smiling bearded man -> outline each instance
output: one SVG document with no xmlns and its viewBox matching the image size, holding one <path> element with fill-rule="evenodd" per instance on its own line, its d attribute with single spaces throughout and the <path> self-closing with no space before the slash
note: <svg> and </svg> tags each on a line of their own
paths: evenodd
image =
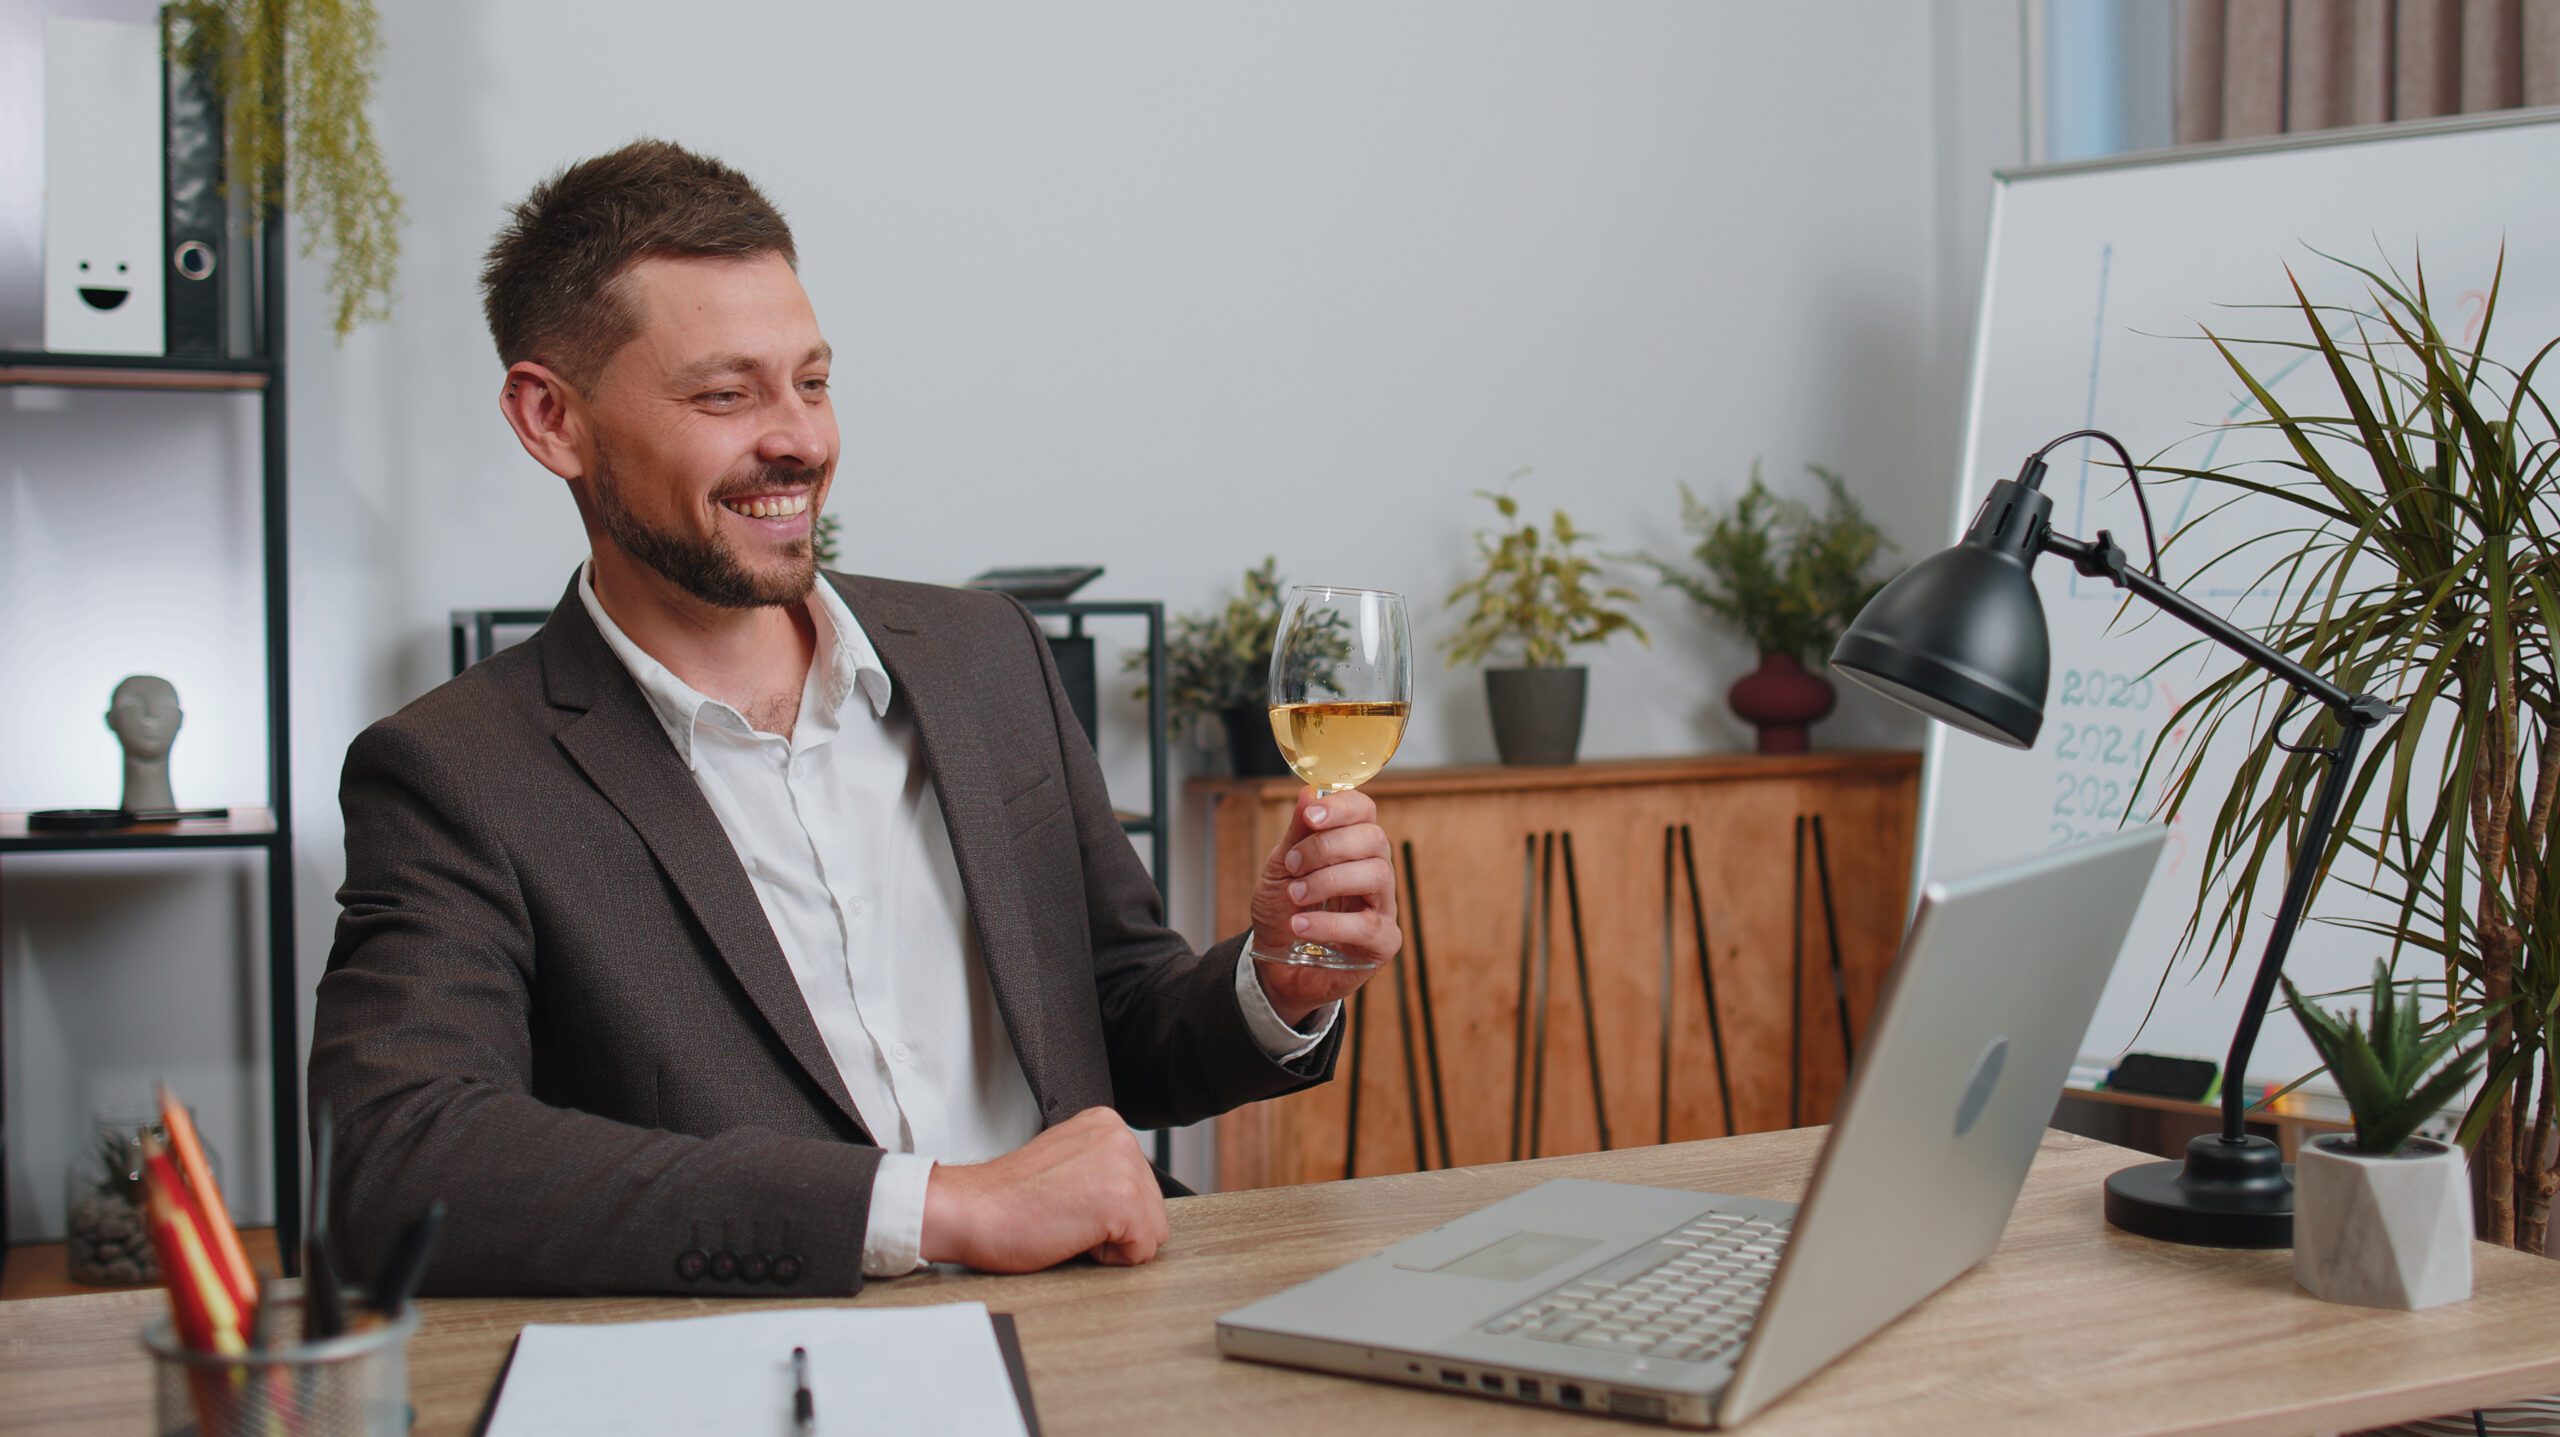
<svg viewBox="0 0 2560 1437">
<path fill-rule="evenodd" d="M 1303 797 L 1252 896 L 1253 928 L 1198 955 L 1168 929 L 1028 611 L 997 595 L 819 572 L 811 543 L 839 457 L 826 342 L 799 279 L 790 229 L 744 175 L 672 145 L 648 140 L 572 166 L 534 189 L 490 248 L 482 289 L 504 376 L 499 408 L 525 451 L 568 486 L 591 548 L 543 630 L 372 726 L 350 747 L 342 783 L 348 855 L 341 919 L 315 1009 L 311 1093 L 333 1113 L 340 1271 L 375 1272 L 400 1228 L 436 1199 L 447 1209 L 430 1292 L 842 1293 L 936 1260 L 1023 1272 L 1085 1253 L 1112 1264 L 1148 1261 L 1167 1233 L 1163 1191 L 1126 1125 L 1182 1125 L 1328 1077 L 1339 1002 L 1366 974 L 1257 962 L 1302 938 L 1382 963 L 1399 948 L 1385 835 L 1358 793 Z"/>
</svg>

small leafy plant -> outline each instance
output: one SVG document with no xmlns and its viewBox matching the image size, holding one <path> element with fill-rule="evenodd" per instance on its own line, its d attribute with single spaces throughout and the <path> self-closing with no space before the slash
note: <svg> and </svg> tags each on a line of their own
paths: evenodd
<svg viewBox="0 0 2560 1437">
<path fill-rule="evenodd" d="M 1276 573 L 1276 557 L 1267 557 L 1260 565 L 1243 572 L 1241 591 L 1213 612 L 1177 614 L 1169 623 L 1167 641 L 1167 702 L 1170 728 L 1178 735 L 1197 729 L 1204 720 L 1225 709 L 1243 706 L 1261 707 L 1267 700 L 1273 644 L 1282 610 L 1283 585 Z M 1147 655 L 1134 650 L 1124 657 L 1124 671 L 1143 671 Z M 1140 700 L 1147 698 L 1148 688 L 1143 682 L 1133 691 Z"/>
<path fill-rule="evenodd" d="M 1507 528 L 1477 531 L 1475 541 L 1482 571 L 1450 592 L 1445 606 L 1472 605 L 1459 632 L 1446 642 L 1450 665 L 1481 661 L 1506 645 L 1517 644 L 1528 668 L 1563 666 L 1571 646 L 1601 643 L 1623 631 L 1648 644 L 1650 638 L 1628 610 L 1638 597 L 1625 587 L 1602 586 L 1602 563 L 1578 551 L 1578 546 L 1595 537 L 1575 527 L 1562 509 L 1554 511 L 1548 530 L 1521 521 L 1519 502 L 1508 494 L 1477 491 L 1496 508 Z"/>
<path fill-rule="evenodd" d="M 2352 1013 L 2333 1014 L 2316 1007 L 2280 975 L 2286 997 L 2351 1110 L 2357 1151 L 2373 1157 L 2397 1154 L 2424 1122 L 2455 1100 L 2481 1063 L 2479 1046 L 2455 1055 L 2455 1044 L 2485 1021 L 2487 1013 L 2479 1008 L 2431 1033 L 2423 1032 L 2415 1001 L 2399 1002 L 2385 963 L 2376 962 L 2365 1029 L 2355 1026 Z"/>
<path fill-rule="evenodd" d="M 1849 494 L 1838 473 L 1808 464 L 1828 496 L 1822 512 L 1768 490 L 1755 460 L 1745 492 L 1730 510 L 1718 512 L 1682 485 L 1682 524 L 1697 540 L 1690 554 L 1695 570 L 1650 555 L 1642 558 L 1666 583 L 1738 630 L 1759 651 L 1819 663 L 1847 625 L 1893 574 L 1883 563 L 1894 547 Z"/>
</svg>

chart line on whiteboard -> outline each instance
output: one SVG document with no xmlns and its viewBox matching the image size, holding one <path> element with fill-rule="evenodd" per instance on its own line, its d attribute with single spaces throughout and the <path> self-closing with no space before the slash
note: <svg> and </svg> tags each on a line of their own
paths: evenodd
<svg viewBox="0 0 2560 1437">
<path fill-rule="evenodd" d="M 2111 241 L 2101 245 L 2095 313 L 2093 319 L 2091 353 L 2088 372 L 2083 428 L 2095 429 L 2101 363 L 2106 322 L 2113 247 Z M 2083 439 L 2080 444 L 2079 482 L 2073 533 L 2088 533 L 2086 519 L 2091 440 Z M 2079 597 L 2079 576 L 2075 570 L 2068 579 L 2070 597 Z"/>
</svg>

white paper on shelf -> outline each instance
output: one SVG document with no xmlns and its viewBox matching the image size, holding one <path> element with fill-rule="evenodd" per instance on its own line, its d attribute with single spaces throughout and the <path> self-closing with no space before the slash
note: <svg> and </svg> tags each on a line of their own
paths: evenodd
<svg viewBox="0 0 2560 1437">
<path fill-rule="evenodd" d="M 793 1431 L 792 1348 L 806 1347 L 819 1432 L 927 1432 L 1016 1437 L 1025 1432 L 1013 1387 L 983 1303 L 902 1308 L 794 1308 L 639 1324 L 525 1325 L 488 1430 L 489 1437 L 602 1437 L 606 1434 L 786 1434 Z"/>
</svg>

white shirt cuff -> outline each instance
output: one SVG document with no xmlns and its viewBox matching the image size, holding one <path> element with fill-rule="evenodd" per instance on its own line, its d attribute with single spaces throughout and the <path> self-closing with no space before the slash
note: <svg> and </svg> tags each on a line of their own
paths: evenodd
<svg viewBox="0 0 2560 1437">
<path fill-rule="evenodd" d="M 932 1158 L 902 1153 L 883 1153 L 874 1178 L 865 1235 L 862 1270 L 866 1277 L 893 1277 L 908 1274 L 924 1266 L 920 1251 L 927 1186 L 935 1163 Z"/>
<path fill-rule="evenodd" d="M 1312 1031 L 1293 1028 L 1277 1014 L 1257 976 L 1249 937 L 1239 954 L 1236 983 L 1238 1001 L 1249 1030 L 1264 1053 L 1276 1062 L 1289 1063 L 1307 1054 L 1323 1042 L 1338 1017 L 1341 1005 L 1338 1001 L 1324 1005 L 1309 1015 Z"/>
</svg>

